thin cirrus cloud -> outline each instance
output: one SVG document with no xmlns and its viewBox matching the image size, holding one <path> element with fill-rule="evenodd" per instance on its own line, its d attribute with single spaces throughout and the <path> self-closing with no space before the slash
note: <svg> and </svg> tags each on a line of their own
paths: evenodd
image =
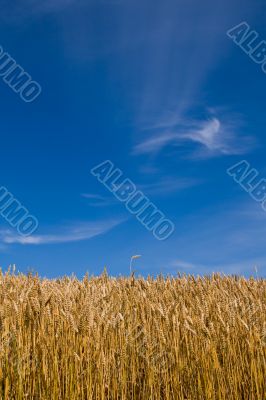
<svg viewBox="0 0 266 400">
<path fill-rule="evenodd" d="M 0 241 L 4 244 L 40 245 L 51 244 L 56 244 L 74 242 L 92 239 L 97 236 L 102 235 L 106 233 L 123 222 L 125 221 L 121 219 L 117 219 L 115 220 L 102 221 L 94 222 L 88 222 L 78 223 L 67 226 L 62 227 L 56 230 L 55 232 L 47 234 L 38 234 L 26 237 L 18 234 L 10 229 L 0 230 Z"/>
<path fill-rule="evenodd" d="M 116 204 L 117 202 L 118 201 L 114 198 L 108 198 L 97 194 L 89 193 L 82 193 L 81 196 L 86 199 L 88 200 L 88 202 L 89 206 L 96 207 L 104 207 Z"/>
<path fill-rule="evenodd" d="M 210 264 L 204 264 L 192 263 L 181 260 L 177 260 L 173 262 L 167 270 L 171 273 L 175 273 L 179 272 L 187 274 L 198 274 L 198 271 L 206 275 L 210 275 L 214 272 L 222 274 L 234 274 L 252 276 L 257 275 L 262 277 L 266 275 L 264 273 L 266 262 L 266 257 L 258 257 L 256 258 L 246 258 L 234 263 L 225 263 L 216 265 Z"/>
<path fill-rule="evenodd" d="M 118 5 L 123 1 L 119 0 L 88 0 L 90 1 L 82 0 L 48 0 L 44 1 L 36 0 L 19 0 L 15 2 L 11 8 L 10 3 L 4 0 L 2 6 L 0 19 L 5 22 L 11 23 L 19 23 L 30 17 L 42 17 L 48 15 L 54 15 L 60 17 L 63 12 L 69 10 L 73 14 L 73 10 L 77 10 L 81 7 L 91 7 L 96 4 L 103 5 Z"/>
<path fill-rule="evenodd" d="M 154 134 L 149 138 L 135 145 L 132 152 L 134 155 L 149 154 L 158 154 L 167 146 L 184 146 L 192 142 L 197 146 L 193 151 L 192 157 L 197 158 L 206 158 L 211 156 L 244 154 L 252 145 L 253 139 L 247 136 L 242 136 L 241 139 L 237 133 L 237 125 L 233 122 L 222 122 L 217 117 L 212 117 L 211 119 L 204 121 L 186 123 L 180 126 L 173 126 L 171 130 L 163 133 Z"/>
<path fill-rule="evenodd" d="M 186 178 L 167 177 L 158 181 L 141 184 L 136 184 L 136 190 L 141 190 L 144 195 L 161 196 L 173 194 L 182 190 L 197 186 L 204 181 L 194 178 Z M 113 199 L 96 194 L 88 194 L 84 193 L 80 195 L 86 199 L 88 199 L 89 206 L 96 207 L 106 207 L 115 205 L 120 203 L 118 201 L 115 197 Z"/>
<path fill-rule="evenodd" d="M 29 16 L 44 15 L 48 13 L 55 12 L 59 11 L 75 3 L 75 0 L 47 0 L 43 2 L 36 0 L 18 0 L 13 6 L 11 10 L 10 3 L 2 4 L 2 13 L 1 18 L 4 19 L 10 18 L 12 20 L 9 22 L 20 21 Z"/>
<path fill-rule="evenodd" d="M 152 195 L 166 195 L 173 194 L 180 191 L 196 186 L 202 183 L 202 180 L 194 178 L 189 178 L 185 177 L 183 178 L 167 177 L 158 181 L 146 184 L 138 185 L 138 189 L 142 190 L 145 194 Z"/>
<path fill-rule="evenodd" d="M 266 259 L 265 254 L 265 239 L 266 230 L 265 226 L 266 214 L 260 205 L 244 196 L 235 201 L 230 201 L 219 208 L 214 207 L 203 212 L 199 216 L 192 215 L 185 223 L 189 227 L 178 240 L 177 244 L 179 249 L 178 259 L 173 255 L 176 261 L 172 265 L 184 271 L 194 272 L 209 273 L 213 271 L 222 271 L 228 273 L 250 273 L 254 272 L 254 266 L 257 266 L 261 274 L 265 272 Z M 187 254 L 190 254 L 190 260 L 187 262 Z M 199 236 L 198 227 L 202 228 Z M 194 221 L 194 226 L 190 226 L 192 221 Z"/>
</svg>

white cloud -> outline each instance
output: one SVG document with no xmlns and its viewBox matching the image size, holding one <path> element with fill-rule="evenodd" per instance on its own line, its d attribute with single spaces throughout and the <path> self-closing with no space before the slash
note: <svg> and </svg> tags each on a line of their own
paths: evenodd
<svg viewBox="0 0 266 400">
<path fill-rule="evenodd" d="M 160 195 L 160 196 L 172 194 L 183 190 L 192 187 L 196 186 L 202 183 L 202 180 L 194 178 L 171 177 L 167 177 L 151 182 L 140 184 L 136 184 L 136 189 L 142 191 L 144 195 Z M 88 200 L 89 206 L 96 207 L 107 207 L 119 204 L 118 200 L 114 197 L 113 199 L 109 197 L 104 197 L 97 194 L 85 193 L 80 195 Z"/>
<path fill-rule="evenodd" d="M 139 185 L 136 187 L 144 192 L 144 194 L 155 195 L 164 195 L 177 192 L 200 184 L 203 181 L 193 178 L 183 178 L 167 177 L 165 178 L 155 182 Z"/>
<path fill-rule="evenodd" d="M 47 15 L 55 15 L 60 18 L 62 15 L 64 19 L 64 11 L 68 12 L 68 9 L 73 16 L 73 11 L 76 11 L 83 7 L 91 8 L 96 5 L 111 5 L 115 6 L 121 4 L 123 0 L 54 0 L 47 0 L 43 1 L 37 0 L 17 0 L 12 8 L 9 3 L 1 5 L 1 13 L 0 20 L 1 20 L 10 24 L 24 22 L 25 19 L 34 17 L 35 18 L 41 18 Z M 75 20 L 76 29 L 80 27 Z"/>
<path fill-rule="evenodd" d="M 183 135 L 184 140 L 191 140 L 200 143 L 205 146 L 210 150 L 220 149 L 222 152 L 223 148 L 223 142 L 220 137 L 219 139 L 219 133 L 221 136 L 221 123 L 217 118 L 213 118 L 212 120 L 204 122 L 200 128 L 194 132 L 188 133 L 187 135 Z"/>
<path fill-rule="evenodd" d="M 171 143 L 176 141 L 176 134 L 172 133 L 169 132 L 161 135 L 152 137 L 136 145 L 133 149 L 133 154 L 138 155 L 143 154 L 156 153 L 160 151 L 167 145 Z"/>
<path fill-rule="evenodd" d="M 214 205 L 205 209 L 201 209 L 199 213 L 189 215 L 179 222 L 179 233 L 176 237 L 176 241 L 169 250 L 169 254 L 172 260 L 169 264 L 169 271 L 175 272 L 180 271 L 188 273 L 193 273 L 206 274 L 219 271 L 226 273 L 231 273 L 250 274 L 254 273 L 254 267 L 257 266 L 260 274 L 265 276 L 266 258 L 265 256 L 266 214 L 257 202 L 241 200 L 241 202 L 232 201 L 226 202 L 218 207 Z"/>
<path fill-rule="evenodd" d="M 9 25 L 25 23 L 28 18 L 44 17 L 43 16 L 50 14 L 58 13 L 72 4 L 74 4 L 74 0 L 48 0 L 44 1 L 34 0 L 17 0 L 13 5 L 13 7 L 10 7 L 10 3 L 8 2 L 5 4 L 1 4 L 1 12 L 0 21 Z"/>
<path fill-rule="evenodd" d="M 88 222 L 78 223 L 56 229 L 54 233 L 34 235 L 26 237 L 20 235 L 14 231 L 9 229 L 0 231 L 0 240 L 5 244 L 17 244 L 30 245 L 53 244 L 81 241 L 90 239 L 99 235 L 105 234 L 110 230 L 124 221 L 125 220 L 115 220 L 92 222 Z"/>
<path fill-rule="evenodd" d="M 117 204 L 117 200 L 114 198 L 109 198 L 96 194 L 88 193 L 84 193 L 80 195 L 86 199 L 88 199 L 89 206 L 98 207 L 103 207 L 112 205 Z"/>
<path fill-rule="evenodd" d="M 238 127 L 234 120 L 223 122 L 216 117 L 213 117 L 204 121 L 197 121 L 185 122 L 179 126 L 173 126 L 171 131 L 157 134 L 153 134 L 147 139 L 136 145 L 133 149 L 133 154 L 137 155 L 146 154 L 155 154 L 160 152 L 167 146 L 183 146 L 192 141 L 200 146 L 193 150 L 193 157 L 200 158 L 222 155 L 233 155 L 245 153 L 250 147 L 252 143 L 252 139 L 247 136 L 240 137 L 238 134 Z"/>
<path fill-rule="evenodd" d="M 183 261 L 184 260 L 177 260 L 173 261 L 167 269 L 173 273 L 181 272 L 187 274 L 194 274 L 209 275 L 213 273 L 217 273 L 229 275 L 235 274 L 239 275 L 254 276 L 258 274 L 258 276 L 265 276 L 266 257 L 254 257 L 256 258 L 243 259 L 238 261 L 239 262 L 231 263 L 216 264 L 214 261 L 213 263 L 201 264 Z"/>
</svg>

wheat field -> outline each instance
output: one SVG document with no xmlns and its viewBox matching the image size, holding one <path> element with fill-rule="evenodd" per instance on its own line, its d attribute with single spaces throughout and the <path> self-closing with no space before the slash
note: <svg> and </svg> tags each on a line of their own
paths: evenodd
<svg viewBox="0 0 266 400">
<path fill-rule="evenodd" d="M 189 276 L 146 278 L 111 278 L 105 273 L 98 277 L 85 276 L 82 281 L 73 276 L 54 280 L 42 279 L 37 276 L 8 272 L 0 275 L 0 316 L 1 332 L 0 373 L 0 398 L 8 400 L 32 399 L 49 400 L 117 399 L 164 400 L 235 400 L 266 400 L 266 281 L 262 279 L 220 276 L 198 277 Z"/>
</svg>

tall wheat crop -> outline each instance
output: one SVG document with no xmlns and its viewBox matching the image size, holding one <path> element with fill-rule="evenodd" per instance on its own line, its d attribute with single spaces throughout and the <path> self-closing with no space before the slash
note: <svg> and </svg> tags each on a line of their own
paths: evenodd
<svg viewBox="0 0 266 400">
<path fill-rule="evenodd" d="M 85 277 L 82 281 L 72 276 L 54 280 L 42 279 L 37 276 L 7 273 L 0 275 L 0 398 L 7 400 L 35 399 L 46 400 L 128 400 L 132 399 L 149 400 L 239 400 L 266 400 L 266 280 L 260 279 L 218 276 L 195 278 L 189 275 L 176 278 L 112 278 L 104 274 L 99 277 Z"/>
</svg>

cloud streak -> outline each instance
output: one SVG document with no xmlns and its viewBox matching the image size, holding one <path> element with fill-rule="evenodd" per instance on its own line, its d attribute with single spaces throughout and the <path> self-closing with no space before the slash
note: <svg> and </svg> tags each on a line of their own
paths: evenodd
<svg viewBox="0 0 266 400">
<path fill-rule="evenodd" d="M 155 182 L 139 185 L 138 184 L 138 189 L 142 190 L 145 194 L 152 195 L 167 195 L 175 193 L 198 185 L 203 181 L 195 178 L 183 178 L 167 177 Z"/>
<path fill-rule="evenodd" d="M 193 122 L 186 122 L 179 126 L 173 126 L 171 130 L 166 132 L 152 135 L 147 139 L 135 145 L 132 152 L 134 155 L 151 154 L 157 154 L 163 150 L 166 146 L 184 146 L 192 142 L 193 143 L 199 146 L 193 154 L 195 158 L 201 158 L 213 156 L 243 154 L 249 149 L 252 142 L 251 138 L 247 136 L 242 136 L 240 140 L 237 130 L 237 126 L 233 121 L 223 122 L 215 116 L 207 120 Z"/>
<path fill-rule="evenodd" d="M 117 204 L 117 202 L 116 198 L 111 199 L 97 194 L 87 193 L 82 193 L 81 196 L 86 199 L 88 200 L 88 202 L 89 206 L 96 207 L 103 207 L 110 206 L 116 204 Z"/>
<path fill-rule="evenodd" d="M 87 240 L 91 239 L 97 236 L 102 235 L 106 233 L 124 221 L 125 220 L 119 219 L 114 220 L 93 222 L 88 222 L 78 223 L 67 226 L 62 227 L 58 229 L 51 233 L 46 234 L 34 235 L 28 237 L 24 237 L 19 235 L 15 233 L 11 230 L 0 230 L 0 239 L 2 243 L 7 244 L 37 245 L 54 244 L 66 243 Z"/>
<path fill-rule="evenodd" d="M 183 177 L 185 178 L 173 177 L 168 176 L 157 181 L 146 183 L 140 184 L 136 184 L 136 189 L 142 191 L 144 195 L 161 196 L 166 195 L 170 195 L 188 188 L 194 187 L 202 183 L 204 181 L 201 179 Z M 80 195 L 89 201 L 89 206 L 96 207 L 107 207 L 116 205 L 120 204 L 116 198 L 113 199 L 96 194 L 90 194 L 84 193 Z"/>
<path fill-rule="evenodd" d="M 206 275 L 207 274 L 211 275 L 212 273 L 229 274 L 229 275 L 234 274 L 250 276 L 254 276 L 256 273 L 256 267 L 258 270 L 258 276 L 265 276 L 264 272 L 264 268 L 266 264 L 266 257 L 259 257 L 257 258 L 245 258 L 234 263 L 212 264 L 200 264 L 188 262 L 181 260 L 176 260 L 172 262 L 168 270 L 175 273 L 179 272 L 187 274 L 202 274 Z"/>
</svg>

